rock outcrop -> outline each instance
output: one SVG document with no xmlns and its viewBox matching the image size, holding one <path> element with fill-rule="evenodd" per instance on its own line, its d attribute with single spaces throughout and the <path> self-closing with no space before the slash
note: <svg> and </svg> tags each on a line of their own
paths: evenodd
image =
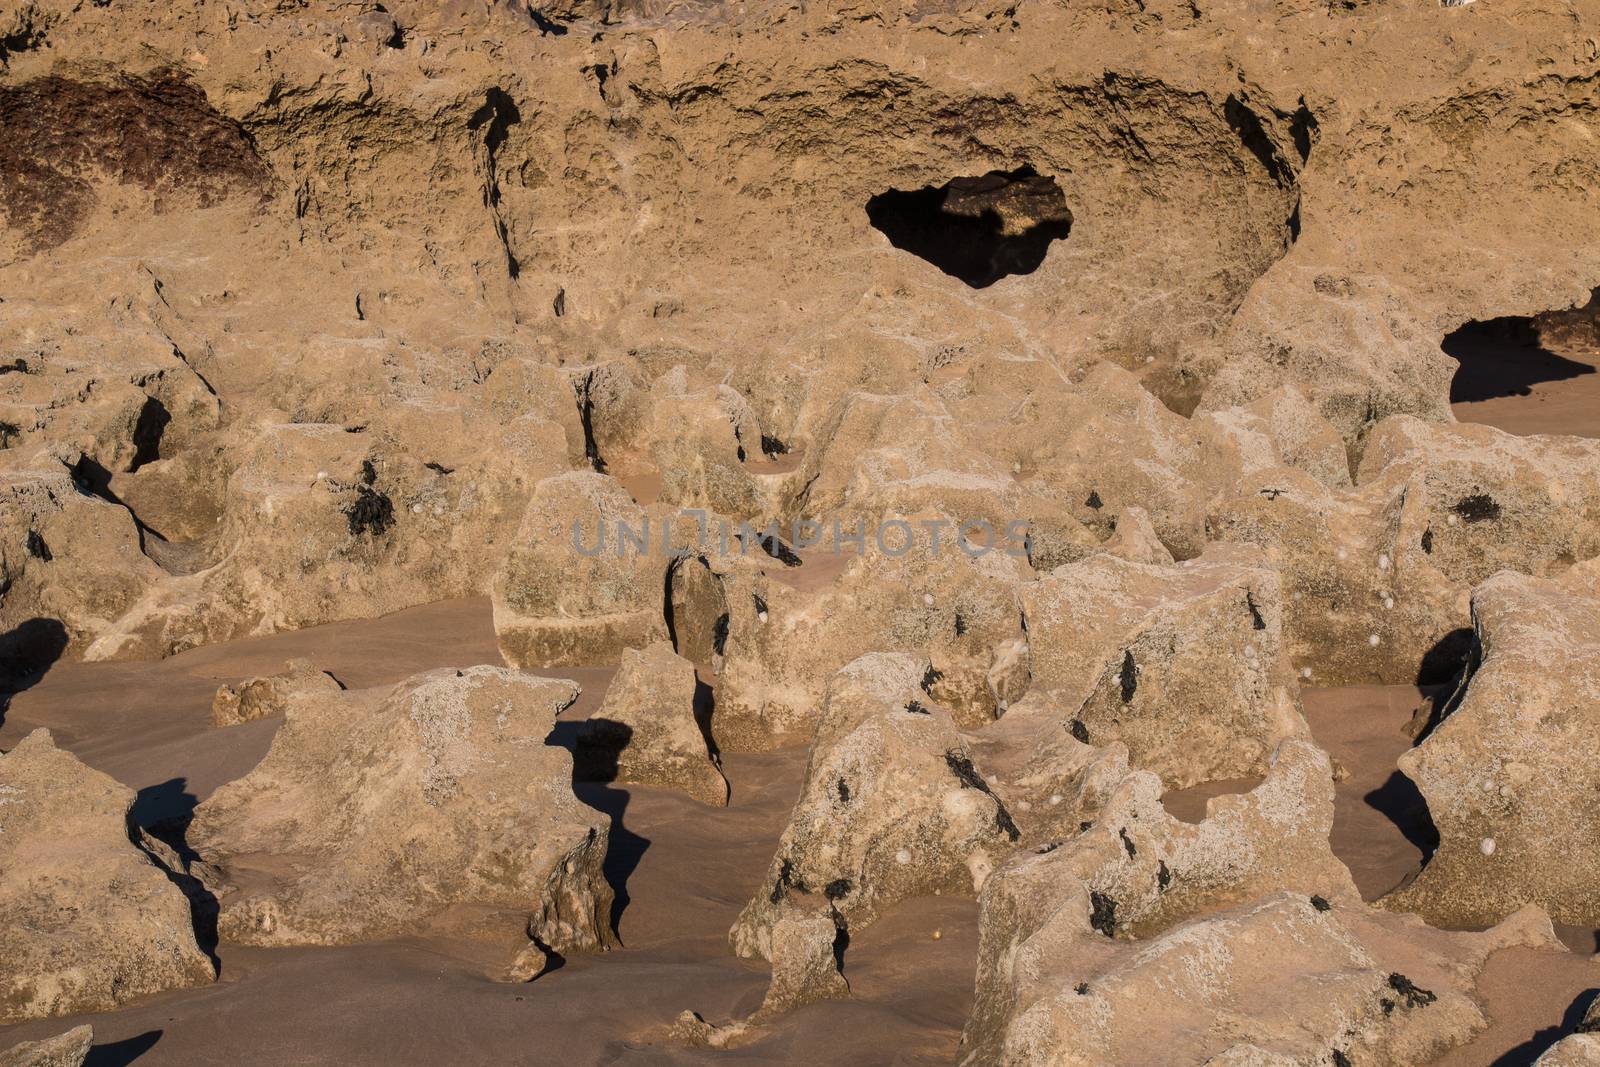
<svg viewBox="0 0 1600 1067">
<path fill-rule="evenodd" d="M 234 685 L 224 684 L 218 688 L 212 703 L 212 724 L 219 727 L 236 725 L 261 718 L 284 714 L 288 703 L 300 694 L 314 695 L 340 691 L 344 687 L 327 672 L 317 670 L 308 659 L 290 659 L 281 674 L 251 678 Z"/>
<path fill-rule="evenodd" d="M 1439 834 L 1439 845 L 1415 881 L 1386 899 L 1387 906 L 1417 912 L 1434 924 L 1475 927 L 1495 922 L 1527 903 L 1539 904 L 1559 922 L 1586 926 L 1600 923 L 1600 882 L 1590 864 L 1573 862 L 1600 840 L 1600 810 L 1593 801 L 1600 779 L 1586 740 L 1600 718 L 1600 601 L 1547 580 L 1504 571 L 1473 590 L 1472 609 L 1480 660 L 1459 703 L 1417 746 L 1400 757 L 1400 770 L 1418 784 Z"/>
<path fill-rule="evenodd" d="M 48 731 L 36 730 L 0 759 L 0 960 L 0 1022 L 109 1010 L 140 996 L 207 983 L 216 977 L 212 962 L 197 944 L 189 901 L 171 876 L 140 844 L 143 835 L 129 823 L 135 793 L 56 747 Z"/>
<path fill-rule="evenodd" d="M 699 684 L 693 664 L 675 654 L 668 642 L 657 642 L 640 651 L 624 650 L 622 664 L 606 692 L 602 707 L 584 723 L 577 736 L 575 757 L 578 776 L 594 780 L 648 784 L 677 789 L 711 806 L 725 806 L 730 789 L 709 749 L 705 731 L 697 717 L 696 701 Z"/>
<path fill-rule="evenodd" d="M 611 945 L 611 891 L 602 872 L 610 820 L 579 802 L 571 792 L 571 756 L 545 743 L 559 710 L 576 699 L 576 685 L 491 667 L 424 672 L 390 689 L 306 694 L 291 702 L 269 753 L 252 773 L 221 788 L 197 807 L 188 837 L 204 858 L 222 869 L 219 930 L 222 939 L 254 944 L 336 944 L 391 935 L 414 928 L 452 904 L 479 904 L 526 913 L 530 937 L 557 953 Z"/>
<path fill-rule="evenodd" d="M 34 1042 L 24 1042 L 0 1053 L 0 1067 L 80 1067 L 85 1061 L 93 1044 L 93 1029 L 87 1025 L 82 1025 L 56 1037 Z"/>
<path fill-rule="evenodd" d="M 805 784 L 759 892 L 744 909 L 729 936 L 739 955 L 772 957 L 774 930 L 788 910 L 806 900 L 827 901 L 848 930 L 869 925 L 883 909 L 904 898 L 938 892 L 972 896 L 1020 837 L 1008 811 L 973 764 L 948 710 L 933 701 L 922 687 L 929 661 L 906 654 L 874 653 L 850 663 L 831 681 L 808 761 Z"/>
</svg>

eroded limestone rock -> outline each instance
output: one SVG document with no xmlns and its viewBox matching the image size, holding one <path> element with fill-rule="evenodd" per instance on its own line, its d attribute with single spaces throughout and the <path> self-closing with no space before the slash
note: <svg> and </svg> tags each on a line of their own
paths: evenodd
<svg viewBox="0 0 1600 1067">
<path fill-rule="evenodd" d="M 34 731 L 0 760 L 0 960 L 0 1022 L 109 1010 L 140 996 L 211 982 L 215 976 L 213 964 L 197 945 L 189 902 L 167 872 L 131 836 L 129 817 L 135 793 L 55 746 L 48 730 Z"/>
<path fill-rule="evenodd" d="M 609 921 L 612 892 L 601 871 L 610 822 L 572 796 L 570 755 L 545 743 L 559 711 L 576 699 L 576 685 L 488 666 L 419 674 L 392 688 L 304 696 L 290 703 L 270 751 L 255 771 L 219 789 L 196 809 L 189 840 L 233 885 L 222 897 L 218 931 L 224 939 L 256 944 L 336 944 L 401 933 L 455 903 L 487 905 L 525 912 L 532 938 L 558 952 L 608 947 L 612 940 Z"/>
<path fill-rule="evenodd" d="M 32 1042 L 24 1042 L 0 1053 L 0 1067 L 81 1067 L 87 1057 L 93 1042 L 93 1029 L 87 1025 L 81 1025 L 56 1037 Z"/>
<path fill-rule="evenodd" d="M 1600 719 L 1600 601 L 1543 579 L 1503 571 L 1473 590 L 1472 612 L 1481 659 L 1458 706 L 1417 746 L 1400 757 L 1400 769 L 1418 785 L 1440 836 L 1439 846 L 1415 881 L 1386 899 L 1386 904 L 1446 925 L 1485 925 L 1499 920 L 1526 903 L 1539 904 L 1558 921 L 1582 926 L 1600 922 L 1600 880 L 1592 865 L 1573 858 L 1588 853 L 1600 830 L 1600 808 L 1592 801 L 1600 782 L 1588 740 Z"/>
<path fill-rule="evenodd" d="M 284 713 L 289 701 L 297 695 L 336 692 L 344 688 L 331 675 L 315 669 L 310 660 L 297 658 L 287 661 L 283 672 L 276 675 L 251 678 L 234 685 L 225 684 L 219 687 L 213 699 L 212 722 L 214 726 L 229 726 Z"/>
<path fill-rule="evenodd" d="M 1258 553 L 1217 545 L 1195 560 L 1166 567 L 1132 562 L 1103 553 L 1061 568 L 1022 589 L 1034 688 L 1058 709 L 1062 726 L 1092 746 L 1122 741 L 1134 765 L 1157 771 L 1172 787 L 1259 772 L 1278 741 L 1306 733 L 1282 641 L 1283 608 L 1277 576 Z"/>
<path fill-rule="evenodd" d="M 607 690 L 602 708 L 584 723 L 577 736 L 576 760 L 579 776 L 676 788 L 707 804 L 720 807 L 728 803 L 729 786 L 708 748 L 706 735 L 697 719 L 696 697 L 699 684 L 693 665 L 673 652 L 669 642 L 656 642 L 642 651 L 624 650 L 619 670 Z"/>
<path fill-rule="evenodd" d="M 745 907 L 729 936 L 739 955 L 771 958 L 773 930 L 792 904 L 806 899 L 826 899 L 851 930 L 872 923 L 883 909 L 906 897 L 939 892 L 972 895 L 1015 844 L 1020 834 L 1005 807 L 975 767 L 949 713 L 921 688 L 929 661 L 909 654 L 875 653 L 860 657 L 839 672 L 830 685 L 807 765 L 806 782 L 759 893 Z"/>
</svg>

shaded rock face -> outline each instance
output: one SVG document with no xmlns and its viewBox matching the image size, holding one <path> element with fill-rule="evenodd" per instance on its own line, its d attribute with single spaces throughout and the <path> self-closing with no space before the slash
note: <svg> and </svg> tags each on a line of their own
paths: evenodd
<svg viewBox="0 0 1600 1067">
<path fill-rule="evenodd" d="M 226 940 L 257 944 L 336 944 L 395 934 L 420 924 L 451 904 L 478 904 L 524 912 L 533 939 L 557 952 L 607 947 L 612 941 L 609 920 L 612 893 L 602 873 L 609 821 L 572 796 L 570 755 L 545 743 L 558 711 L 576 698 L 576 685 L 489 667 L 427 672 L 386 690 L 304 695 L 291 702 L 268 755 L 254 771 L 218 791 L 198 806 L 188 836 L 200 853 L 223 871 L 219 933 Z"/>
<path fill-rule="evenodd" d="M 710 751 L 695 708 L 699 684 L 692 664 L 674 654 L 667 642 L 658 642 L 641 651 L 626 650 L 600 710 L 586 721 L 577 735 L 575 756 L 578 776 L 595 780 L 648 784 L 678 789 L 709 805 L 726 806 L 730 789 Z"/>
<path fill-rule="evenodd" d="M 102 82 L 77 81 L 54 75 L 0 88 L 0 203 L 10 235 L 0 254 L 32 254 L 59 245 L 81 230 L 98 204 L 98 187 L 132 187 L 142 192 L 147 209 L 160 213 L 180 207 L 205 207 L 229 197 L 262 199 L 269 192 L 270 170 L 241 124 L 215 111 L 199 86 L 175 69 L 146 78 L 125 75 Z"/>
<path fill-rule="evenodd" d="M 208 983 L 216 976 L 212 962 L 197 945 L 189 901 L 172 877 L 140 843 L 142 835 L 129 822 L 134 793 L 55 747 L 48 731 L 36 730 L 0 759 L 0 957 L 6 964 L 0 979 L 0 1022 L 109 1010 L 137 996 Z"/>
<path fill-rule="evenodd" d="M 931 701 L 920 686 L 929 662 L 910 655 L 877 653 L 853 661 L 832 679 L 807 765 L 806 782 L 760 891 L 747 905 L 729 935 L 737 953 L 772 957 L 774 930 L 789 906 L 803 900 L 828 901 L 848 929 L 866 926 L 895 901 L 938 892 L 971 896 L 1020 837 L 1005 807 L 974 766 L 947 710 Z"/>
<path fill-rule="evenodd" d="M 1600 599 L 1546 580 L 1503 572 L 1473 590 L 1472 613 L 1481 660 L 1459 704 L 1415 748 L 1402 755 L 1399 768 L 1419 786 L 1440 835 L 1440 844 L 1417 879 L 1385 900 L 1388 906 L 1419 913 L 1431 922 L 1455 926 L 1493 923 L 1526 903 L 1539 904 L 1559 922 L 1589 926 L 1600 914 L 1600 885 L 1590 864 L 1574 862 L 1573 856 L 1587 853 L 1600 821 L 1591 801 L 1598 782 L 1586 738 L 1600 709 L 1600 679 L 1594 666 L 1600 643 Z"/>
</svg>

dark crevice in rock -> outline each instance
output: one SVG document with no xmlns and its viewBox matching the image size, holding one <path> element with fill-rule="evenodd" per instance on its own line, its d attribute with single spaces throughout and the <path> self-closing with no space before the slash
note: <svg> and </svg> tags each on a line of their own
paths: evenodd
<svg viewBox="0 0 1600 1067">
<path fill-rule="evenodd" d="M 909 191 L 891 190 L 870 198 L 866 208 L 869 220 L 897 248 L 911 252 L 973 288 L 985 288 L 1007 276 L 1033 273 L 1042 263 L 1051 242 L 1067 238 L 1074 218 L 1054 177 L 1041 176 L 1029 165 L 1009 171 L 992 171 L 980 177 L 958 177 L 945 184 Z"/>
</svg>

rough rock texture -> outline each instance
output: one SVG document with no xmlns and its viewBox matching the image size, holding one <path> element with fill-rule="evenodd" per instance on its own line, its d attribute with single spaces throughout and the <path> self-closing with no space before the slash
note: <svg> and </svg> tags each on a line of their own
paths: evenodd
<svg viewBox="0 0 1600 1067">
<path fill-rule="evenodd" d="M 331 675 L 315 669 L 309 659 L 288 660 L 281 674 L 248 679 L 236 685 L 225 684 L 219 687 L 213 700 L 212 721 L 215 726 L 230 726 L 260 718 L 284 714 L 289 701 L 301 694 L 312 695 L 340 691 L 343 687 Z"/>
<path fill-rule="evenodd" d="M 566 751 L 544 744 L 559 710 L 576 698 L 576 685 L 489 667 L 423 673 L 389 689 L 303 696 L 290 703 L 268 755 L 252 773 L 220 789 L 196 808 L 189 841 L 233 883 L 220 896 L 219 933 L 224 939 L 256 944 L 334 944 L 400 933 L 452 904 L 471 903 L 517 910 L 528 914 L 530 936 L 557 952 L 609 946 L 611 891 L 601 871 L 609 829 L 608 819 L 577 801 L 571 791 L 571 760 Z"/>
<path fill-rule="evenodd" d="M 1155 770 L 1172 788 L 1259 772 L 1279 740 L 1306 732 L 1282 641 L 1283 610 L 1277 577 L 1257 552 L 1218 546 L 1196 560 L 1167 566 L 1134 563 L 1104 553 L 1054 571 L 1023 591 L 1033 686 L 1060 708 L 1063 724 L 1089 744 L 1125 743 L 1135 765 Z"/>
<path fill-rule="evenodd" d="M 24 1042 L 0 1053 L 0 1067 L 81 1067 L 88 1055 L 93 1042 L 93 1029 L 87 1025 L 81 1025 L 57 1037 L 33 1042 Z"/>
<path fill-rule="evenodd" d="M 108 1011 L 133 998 L 212 981 L 214 966 L 197 945 L 189 902 L 170 874 L 140 844 L 142 837 L 128 822 L 135 793 L 55 747 L 48 730 L 36 730 L 0 759 L 0 961 L 0 1023 L 85 1012 Z"/>
<path fill-rule="evenodd" d="M 1425 1062 L 1485 1025 L 1472 993 L 1473 980 L 1490 952 L 1508 944 L 1554 944 L 1548 919 L 1534 909 L 1485 934 L 1441 934 L 1411 917 L 1390 916 L 1363 906 L 1347 871 L 1331 854 L 1327 837 L 1333 818 L 1331 766 L 1324 753 L 1304 741 L 1285 741 L 1263 783 L 1250 793 L 1213 799 L 1201 824 L 1185 825 L 1161 810 L 1159 782 L 1148 772 L 1133 772 L 1116 790 L 1090 829 L 1074 839 L 1024 852 L 992 874 L 983 891 L 976 1007 L 965 1032 L 963 1064 L 1052 1062 L 1078 1064 L 1319 1062 L 1336 1049 L 1356 1062 Z"/>
<path fill-rule="evenodd" d="M 580 777 L 664 786 L 680 790 L 705 803 L 720 807 L 728 803 L 729 787 L 707 745 L 695 708 L 698 684 L 693 664 L 675 654 L 668 642 L 657 642 L 640 651 L 624 650 L 621 666 L 608 688 L 601 708 L 584 723 L 577 736 L 575 759 Z"/>
<path fill-rule="evenodd" d="M 837 946 L 840 936 L 838 923 L 830 909 L 795 911 L 779 918 L 772 928 L 770 950 L 773 969 L 772 978 L 762 1003 L 751 1021 L 768 1019 L 813 1001 L 849 996 L 849 984 L 840 972 Z"/>
<path fill-rule="evenodd" d="M 833 674 L 869 648 L 928 655 L 933 673 L 926 694 L 950 709 L 958 725 L 973 726 L 993 720 L 1002 703 L 1025 691 L 1029 671 L 1017 584 L 1030 575 L 1018 541 L 1013 555 L 999 539 L 987 553 L 970 555 L 955 545 L 958 524 L 946 513 L 935 511 L 891 518 L 881 546 L 873 534 L 862 553 L 851 557 L 835 583 L 818 592 L 801 592 L 743 570 L 730 569 L 727 602 L 729 620 L 713 727 L 719 745 L 730 750 L 768 748 L 787 737 L 804 737 L 816 726 L 818 706 Z"/>
<path fill-rule="evenodd" d="M 1179 557 L 1200 551 L 1209 503 L 1268 432 L 1280 462 L 1341 483 L 1328 426 L 1358 459 L 1375 423 L 1396 412 L 1443 420 L 1451 367 L 1438 339 L 1467 320 L 1558 309 L 1585 299 L 1596 281 L 1595 59 L 1581 9 L 1548 0 L 1506 11 L 1411 2 L 1326 8 L 1301 3 L 1127 4 L 693 4 L 287 5 L 242 16 L 192 2 L 139 9 L 32 0 L 0 7 L 0 211 L 7 223 L 0 264 L 7 313 L 0 358 L 0 449 L 59 443 L 94 462 L 162 575 L 132 558 L 118 570 L 136 595 L 72 621 L 72 655 L 136 656 L 485 588 L 533 481 L 578 467 L 658 477 L 664 501 L 705 502 L 731 514 L 887 504 L 932 493 L 1022 503 L 1072 551 L 1093 491 L 1113 516 L 1138 503 Z M 396 521 L 385 531 L 342 452 L 256 467 L 291 425 L 310 437 L 361 430 Z M 243 483 L 251 471 L 298 486 L 271 516 Z M 893 413 L 869 449 L 851 447 L 848 410 Z M 12 611 L 54 617 L 25 584 Z M 794 472 L 760 470 L 779 447 L 800 460 Z M 942 258 L 968 238 L 977 273 Z M 435 424 L 444 413 L 475 430 L 464 443 Z M 1045 228 L 1049 239 L 1019 261 L 1017 242 Z M 338 527 L 345 508 L 362 510 L 361 532 Z M 906 427 L 911 410 L 945 442 Z"/>
<path fill-rule="evenodd" d="M 1400 768 L 1421 790 L 1440 836 L 1439 846 L 1416 880 L 1385 900 L 1394 908 L 1419 912 L 1432 923 L 1481 926 L 1496 921 L 1524 904 L 1537 903 L 1558 921 L 1582 926 L 1600 923 L 1600 881 L 1591 865 L 1573 860 L 1600 845 L 1600 813 L 1592 799 L 1600 782 L 1588 742 L 1600 709 L 1600 601 L 1549 581 L 1505 571 L 1479 586 L 1472 595 L 1472 611 L 1481 659 L 1460 702 L 1417 746 L 1400 757 Z"/>
<path fill-rule="evenodd" d="M 514 666 L 531 667 L 618 661 L 623 648 L 638 647 L 664 634 L 662 592 L 668 558 L 659 548 L 659 531 L 651 533 L 646 513 L 612 480 L 595 473 L 574 472 L 541 482 L 535 488 L 512 550 L 493 582 L 495 625 L 503 657 Z"/>
<path fill-rule="evenodd" d="M 933 702 L 921 686 L 929 661 L 905 654 L 874 653 L 850 663 L 831 681 L 807 765 L 805 784 L 761 888 L 741 914 L 729 936 L 739 955 L 772 958 L 774 929 L 795 901 L 818 897 L 830 902 L 846 928 L 866 927 L 884 908 L 907 897 L 935 893 L 973 894 L 1018 840 L 1018 831 L 1002 803 L 974 767 L 947 709 Z"/>
</svg>

